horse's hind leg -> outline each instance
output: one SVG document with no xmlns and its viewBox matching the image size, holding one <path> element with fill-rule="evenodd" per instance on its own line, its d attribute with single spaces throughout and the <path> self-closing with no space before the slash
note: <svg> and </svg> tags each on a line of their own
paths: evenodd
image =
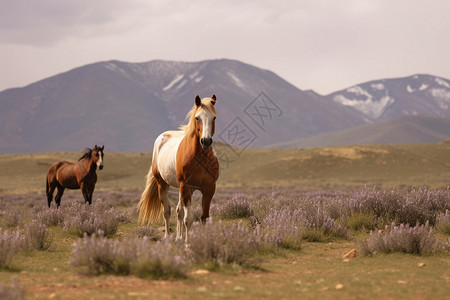
<svg viewBox="0 0 450 300">
<path fill-rule="evenodd" d="M 51 203 L 53 199 L 53 194 L 56 187 L 56 186 L 48 181 L 48 179 L 47 178 L 46 189 L 46 193 L 48 201 L 48 205 L 49 209 L 51 207 Z"/>
<path fill-rule="evenodd" d="M 169 187 L 166 183 L 162 183 L 162 184 L 158 182 L 158 191 L 161 202 L 163 205 L 164 212 L 165 228 L 165 236 L 166 238 L 169 234 L 169 224 L 171 212 L 171 209 L 169 204 L 169 200 L 168 193 Z"/>
<path fill-rule="evenodd" d="M 63 195 L 65 188 L 63 186 L 59 185 L 57 187 L 58 191 L 55 197 L 55 200 L 57 207 L 60 207 L 61 199 Z"/>
</svg>

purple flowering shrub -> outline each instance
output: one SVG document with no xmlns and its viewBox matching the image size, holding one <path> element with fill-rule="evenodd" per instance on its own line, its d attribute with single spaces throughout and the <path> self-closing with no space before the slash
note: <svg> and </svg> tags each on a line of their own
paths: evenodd
<svg viewBox="0 0 450 300">
<path fill-rule="evenodd" d="M 318 196 L 314 194 L 312 196 L 306 193 L 293 195 L 288 195 L 273 193 L 269 196 L 263 196 L 250 203 L 256 220 L 262 221 L 265 217 L 275 213 L 273 212 L 278 210 L 278 222 L 275 218 L 271 226 L 278 226 L 277 232 L 280 236 L 282 228 L 289 231 L 293 225 L 303 229 L 302 231 L 304 239 L 312 241 L 321 241 L 330 238 L 348 238 L 348 230 L 343 226 L 330 217 L 327 211 L 327 198 L 321 195 Z M 288 216 L 286 211 L 295 212 L 295 217 Z M 319 240 L 315 238 L 310 239 L 309 236 L 319 236 L 324 237 Z M 279 224 L 284 222 L 288 223 L 286 227 Z M 291 233 L 286 232 L 286 235 L 291 235 Z"/>
<path fill-rule="evenodd" d="M 5 225 L 9 227 L 17 227 L 22 225 L 22 218 L 23 216 L 20 210 L 15 207 L 10 207 L 5 211 L 4 216 Z"/>
<path fill-rule="evenodd" d="M 223 219 L 229 219 L 246 218 L 252 216 L 253 214 L 252 210 L 250 206 L 250 199 L 246 194 L 242 193 L 238 193 L 233 195 L 231 199 L 223 202 L 221 205 L 213 205 L 211 208 L 211 214 L 219 217 Z"/>
<path fill-rule="evenodd" d="M 49 249 L 53 242 L 53 238 L 48 229 L 46 225 L 37 220 L 33 220 L 25 226 L 25 242 L 28 249 L 45 250 Z"/>
<path fill-rule="evenodd" d="M 149 277 L 155 279 L 178 278 L 185 277 L 189 263 L 185 257 L 183 248 L 177 246 L 168 239 L 163 241 L 153 242 L 146 238 L 129 238 L 121 241 L 104 237 L 102 232 L 101 231 L 90 236 L 86 235 L 75 244 L 73 250 L 70 264 L 80 272 L 84 274 L 95 275 L 105 274 L 126 275 L 133 274 L 140 277 Z"/>
<path fill-rule="evenodd" d="M 278 210 L 274 209 L 262 217 L 261 224 L 256 227 L 260 232 L 261 240 L 266 247 L 278 247 L 296 249 L 300 249 L 305 227 L 305 220 L 304 211 L 299 209 L 293 210 L 286 207 Z"/>
<path fill-rule="evenodd" d="M 427 221 L 432 225 L 436 224 L 436 219 L 440 212 L 444 212 L 446 209 L 450 209 L 450 190 L 444 189 L 430 190 L 426 188 L 420 188 L 405 192 L 401 192 L 395 189 L 391 191 L 383 191 L 365 188 L 360 192 L 352 194 L 350 198 L 346 199 L 346 206 L 350 208 L 351 212 L 360 212 L 375 215 L 377 226 L 380 227 L 391 222 L 410 224 L 416 224 L 417 222 L 424 225 Z"/>
<path fill-rule="evenodd" d="M 363 254 L 370 255 L 377 253 L 377 252 L 386 253 L 400 252 L 414 254 L 432 254 L 441 251 L 448 251 L 450 248 L 448 243 L 444 243 L 439 240 L 433 232 L 432 228 L 427 221 L 425 224 L 419 225 L 412 227 L 407 224 L 401 224 L 397 227 L 394 222 L 390 226 L 386 226 L 384 230 L 380 230 L 376 232 L 371 232 L 369 238 L 361 243 Z"/>
<path fill-rule="evenodd" d="M 64 223 L 65 213 L 68 209 L 60 208 L 58 209 L 54 207 L 52 207 L 52 208 L 40 210 L 34 214 L 34 218 L 47 226 L 56 226 L 61 225 Z"/>
<path fill-rule="evenodd" d="M 119 213 L 116 209 L 105 204 L 99 199 L 91 206 L 84 204 L 73 202 L 70 207 L 66 208 L 63 225 L 63 229 L 71 233 L 81 237 L 86 233 L 89 235 L 101 230 L 107 236 L 111 236 L 117 232 L 119 222 L 124 218 L 122 213 Z"/>
<path fill-rule="evenodd" d="M 19 250 L 23 249 L 25 240 L 22 234 L 18 231 L 14 231 L 2 230 L 0 227 L 0 268 L 7 268 L 11 267 L 11 265 L 13 258 L 17 252 Z"/>
<path fill-rule="evenodd" d="M 450 235 L 450 210 L 446 209 L 445 213 L 441 213 L 437 216 L 436 221 L 436 229 L 441 232 L 445 234 Z"/>
<path fill-rule="evenodd" d="M 231 224 L 223 224 L 220 221 L 215 223 L 208 222 L 204 225 L 198 223 L 194 223 L 189 233 L 187 251 L 189 256 L 195 264 L 209 264 L 213 268 L 226 264 L 234 264 L 244 266 L 255 266 L 258 262 L 254 256 L 260 245 L 260 239 L 241 221 L 234 222 Z"/>
<path fill-rule="evenodd" d="M 20 300 L 25 299 L 25 290 L 23 285 L 22 285 L 17 277 L 13 277 L 10 285 L 0 283 L 0 299 L 11 300 Z"/>
<path fill-rule="evenodd" d="M 136 260 L 131 262 L 131 270 L 134 275 L 143 278 L 161 279 L 176 278 L 185 278 L 190 265 L 190 262 L 186 255 L 184 245 L 178 245 L 170 239 L 164 239 L 155 243 L 151 243 L 149 240 L 144 238 L 131 240 L 136 244 Z"/>
</svg>

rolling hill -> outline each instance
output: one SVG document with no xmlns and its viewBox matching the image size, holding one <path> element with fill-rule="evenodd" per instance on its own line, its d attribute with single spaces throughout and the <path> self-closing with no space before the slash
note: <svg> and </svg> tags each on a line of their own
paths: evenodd
<svg viewBox="0 0 450 300">
<path fill-rule="evenodd" d="M 375 123 L 367 124 L 350 128 L 345 130 L 329 132 L 306 138 L 293 140 L 288 142 L 271 145 L 272 148 L 286 148 L 309 147 L 338 146 L 360 144 L 409 144 L 436 143 L 444 140 L 450 136 L 450 118 L 441 118 L 418 116 L 404 116 L 385 120 Z"/>
</svg>

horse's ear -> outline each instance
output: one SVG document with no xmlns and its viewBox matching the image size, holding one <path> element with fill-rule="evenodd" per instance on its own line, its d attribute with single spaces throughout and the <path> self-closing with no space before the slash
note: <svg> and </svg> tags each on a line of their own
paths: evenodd
<svg viewBox="0 0 450 300">
<path fill-rule="evenodd" d="M 201 100 L 198 94 L 195 99 L 195 103 L 198 108 L 201 104 Z"/>
<path fill-rule="evenodd" d="M 97 145 L 95 145 L 93 150 L 96 150 L 98 148 Z"/>
<path fill-rule="evenodd" d="M 104 149 L 104 144 L 101 148 L 102 152 Z"/>
<path fill-rule="evenodd" d="M 217 101 L 215 94 L 213 94 L 213 96 L 211 98 L 211 102 L 214 106 L 216 103 L 216 99 Z"/>
</svg>

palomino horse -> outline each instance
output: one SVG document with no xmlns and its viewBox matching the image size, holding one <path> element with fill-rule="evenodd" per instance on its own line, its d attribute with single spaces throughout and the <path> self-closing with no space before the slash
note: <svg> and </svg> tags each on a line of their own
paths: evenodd
<svg viewBox="0 0 450 300">
<path fill-rule="evenodd" d="M 58 190 L 55 200 L 58 208 L 60 206 L 61 198 L 64 192 L 65 188 L 74 189 L 81 189 L 85 202 L 91 205 L 92 201 L 92 196 L 97 179 L 96 171 L 97 167 L 101 170 L 103 169 L 103 155 L 104 146 L 98 148 L 96 144 L 93 149 L 86 149 L 86 153 L 79 159 L 77 163 L 70 163 L 66 161 L 59 161 L 53 164 L 49 169 L 47 175 L 46 193 L 48 200 L 48 205 L 50 208 L 54 191 L 56 187 Z"/>
<path fill-rule="evenodd" d="M 202 224 L 209 216 L 210 202 L 215 192 L 216 184 L 219 174 L 219 163 L 212 146 L 212 139 L 215 129 L 216 109 L 215 111 L 216 96 L 201 99 L 197 94 L 195 104 L 186 117 L 189 121 L 187 125 L 180 127 L 180 131 L 167 131 L 158 136 L 154 144 L 152 163 L 147 176 L 146 186 L 139 203 L 139 223 L 155 223 L 161 219 L 162 210 L 164 210 L 165 230 L 165 236 L 169 235 L 169 226 L 170 210 L 168 194 L 169 186 L 179 187 L 179 201 L 176 208 L 177 218 L 177 228 L 176 239 L 182 239 L 184 230 L 187 242 L 187 233 L 193 221 L 193 215 L 191 209 L 191 198 L 194 191 L 199 190 L 202 194 Z"/>
</svg>

